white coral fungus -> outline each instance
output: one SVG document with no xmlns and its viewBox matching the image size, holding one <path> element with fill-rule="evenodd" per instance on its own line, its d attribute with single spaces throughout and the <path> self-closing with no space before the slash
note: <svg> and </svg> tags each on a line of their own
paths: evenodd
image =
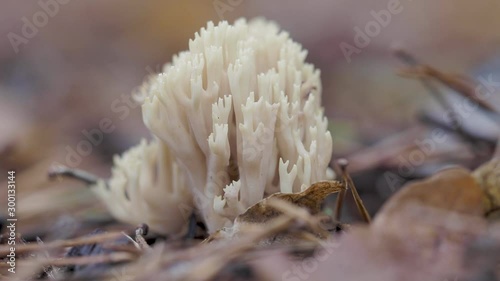
<svg viewBox="0 0 500 281">
<path fill-rule="evenodd" d="M 141 223 L 145 223 L 158 233 L 169 234 L 183 234 L 187 228 L 186 220 L 189 216 L 188 211 L 192 210 L 192 200 L 185 177 L 172 157 L 171 153 L 167 147 L 155 138 L 149 144 L 143 139 L 140 144 L 130 149 L 122 156 L 115 156 L 111 179 L 107 183 L 101 180 L 92 188 L 105 203 L 113 216 L 122 221 L 137 225 Z"/>
<path fill-rule="evenodd" d="M 231 225 L 236 216 L 268 195 L 277 192 L 299 192 L 314 182 L 331 178 L 333 174 L 328 167 L 332 151 L 332 141 L 321 104 L 321 91 L 320 72 L 312 65 L 305 62 L 307 52 L 298 44 L 291 40 L 288 33 L 280 30 L 275 23 L 259 19 L 248 22 L 241 19 L 231 25 L 224 21 L 215 26 L 211 21 L 189 43 L 189 50 L 174 56 L 172 63 L 164 66 L 163 72 L 150 78 L 145 84 L 141 93 L 144 122 L 165 149 L 171 152 L 173 161 L 181 167 L 177 177 L 186 177 L 186 182 L 177 182 L 178 186 L 172 186 L 174 180 L 170 180 L 172 164 L 164 165 L 169 171 L 157 171 L 164 174 L 164 190 L 157 189 L 148 197 L 158 197 L 158 201 L 165 201 L 161 206 L 151 206 L 152 210 L 167 220 L 178 213 L 174 209 L 186 204 L 186 198 L 175 204 L 166 190 L 174 190 L 177 195 L 181 189 L 187 189 L 194 200 L 194 206 L 201 214 L 211 233 L 222 227 Z M 139 220 L 144 214 L 131 215 L 132 207 L 121 216 L 125 220 Z M 142 161 L 157 156 L 153 153 L 149 156 L 142 156 Z M 143 169 L 132 171 L 137 174 L 150 172 Z M 145 206 L 149 202 L 139 202 Z M 167 231 L 172 227 L 162 227 Z"/>
</svg>

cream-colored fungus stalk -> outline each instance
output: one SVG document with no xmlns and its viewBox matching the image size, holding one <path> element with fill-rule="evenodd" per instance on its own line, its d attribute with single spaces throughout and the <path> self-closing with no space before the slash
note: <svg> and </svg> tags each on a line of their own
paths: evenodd
<svg viewBox="0 0 500 281">
<path fill-rule="evenodd" d="M 236 216 L 268 195 L 277 192 L 299 192 L 312 183 L 333 177 L 329 166 L 332 150 L 332 141 L 321 104 L 321 91 L 320 72 L 312 65 L 305 62 L 307 52 L 274 23 L 260 19 L 249 22 L 241 19 L 231 25 L 224 21 L 215 26 L 211 21 L 189 43 L 189 50 L 174 56 L 172 63 L 164 66 L 163 72 L 149 79 L 144 86 L 141 97 L 143 101 L 143 118 L 146 125 L 159 140 L 158 145 L 168 147 L 181 169 L 177 174 L 160 175 L 166 184 L 164 192 L 178 192 L 179 204 L 186 202 L 183 189 L 188 189 L 210 232 L 231 224 Z M 170 201 L 152 206 L 138 200 L 129 202 L 122 208 L 131 208 L 133 203 L 148 209 L 152 212 L 134 214 L 134 220 L 149 222 L 140 216 L 164 218 L 166 224 L 178 218 L 168 210 L 177 208 L 173 199 L 165 196 Z M 138 178 L 152 178 L 152 172 L 146 168 L 135 171 Z M 126 212 L 120 208 L 113 212 L 122 218 Z M 187 181 L 168 178 L 185 175 Z M 125 184 L 111 181 L 109 186 Z M 175 180 L 179 181 L 176 187 L 172 185 Z M 130 165 L 116 161 L 121 166 Z M 130 188 L 130 197 L 135 192 Z M 171 227 L 164 225 L 165 231 Z"/>
<path fill-rule="evenodd" d="M 115 156 L 111 179 L 107 182 L 100 180 L 92 188 L 105 203 L 113 216 L 122 221 L 137 225 L 144 222 L 153 230 L 159 233 L 176 235 L 185 233 L 190 212 L 193 210 L 192 197 L 189 191 L 184 173 L 174 160 L 168 147 L 155 138 L 149 143 L 144 140 L 138 145 L 128 150 L 121 156 Z"/>
</svg>

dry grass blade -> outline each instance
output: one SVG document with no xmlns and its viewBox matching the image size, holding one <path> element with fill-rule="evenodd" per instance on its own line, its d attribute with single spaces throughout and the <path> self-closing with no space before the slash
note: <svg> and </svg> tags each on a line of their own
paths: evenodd
<svg viewBox="0 0 500 281">
<path fill-rule="evenodd" d="M 320 222 L 319 218 L 312 216 L 306 209 L 302 208 L 298 208 L 294 205 L 290 203 L 280 199 L 276 198 L 272 198 L 266 202 L 266 204 L 282 212 L 284 216 L 287 216 L 299 222 L 304 223 L 323 238 L 327 238 L 330 234 L 329 232 L 322 228 Z"/>
<path fill-rule="evenodd" d="M 182 280 L 208 280 L 212 278 L 227 264 L 232 260 L 240 256 L 244 253 L 258 246 L 260 241 L 291 229 L 293 229 L 294 222 L 301 226 L 306 225 L 323 238 L 329 237 L 330 233 L 321 227 L 319 218 L 312 216 L 307 209 L 301 208 L 294 204 L 278 198 L 269 198 L 262 203 L 280 213 L 281 215 L 267 221 L 266 224 L 244 224 L 240 226 L 242 235 L 231 242 L 231 244 L 221 249 L 214 254 L 196 264 Z M 308 242 L 318 243 L 320 241 L 317 236 L 306 232 L 301 232 L 296 236 Z"/>
<path fill-rule="evenodd" d="M 35 263 L 42 266 L 45 265 L 59 266 L 72 265 L 85 265 L 99 263 L 114 263 L 130 261 L 135 260 L 138 256 L 131 253 L 125 252 L 119 252 L 110 254 L 87 256 L 77 257 L 55 258 L 40 258 L 35 261 L 22 261 L 20 266 L 22 266 L 22 263 Z"/>
<path fill-rule="evenodd" d="M 267 225 L 257 226 L 251 226 L 252 230 L 242 237 L 235 240 L 231 244 L 217 252 L 216 254 L 204 259 L 191 268 L 190 272 L 182 280 L 209 280 L 215 276 L 227 263 L 251 249 L 257 246 L 259 241 L 271 236 L 275 235 L 288 229 L 294 220 L 290 217 L 283 216 L 271 220 Z"/>
<path fill-rule="evenodd" d="M 102 243 L 107 241 L 114 240 L 120 238 L 124 236 L 124 234 L 120 232 L 111 232 L 107 233 L 97 234 L 96 235 L 68 240 L 58 240 L 41 244 L 34 244 L 36 243 L 16 245 L 16 253 L 21 254 L 28 252 L 35 251 L 40 251 L 53 249 L 58 248 L 77 246 L 82 245 L 89 244 Z M 10 251 L 10 246 L 6 245 L 0 245 L 0 256 L 6 256 Z"/>
<path fill-rule="evenodd" d="M 97 183 L 98 179 L 99 178 L 90 173 L 83 170 L 70 168 L 65 166 L 59 165 L 56 166 L 52 166 L 48 172 L 49 179 L 53 179 L 61 177 L 66 177 L 75 179 L 81 181 L 87 185 L 93 185 Z"/>
</svg>

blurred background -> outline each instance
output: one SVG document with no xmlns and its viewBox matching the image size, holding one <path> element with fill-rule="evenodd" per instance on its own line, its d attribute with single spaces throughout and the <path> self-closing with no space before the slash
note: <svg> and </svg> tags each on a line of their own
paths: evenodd
<svg viewBox="0 0 500 281">
<path fill-rule="evenodd" d="M 495 59 L 500 49 L 500 2 L 496 0 L 469 1 L 465 0 L 421 1 L 365 0 L 267 1 L 263 0 L 167 1 L 152 0 L 142 1 L 121 0 L 97 1 L 54 0 L 26 1 L 5 0 L 1 3 L 0 48 L 0 173 L 13 169 L 17 170 L 18 214 L 23 217 L 20 231 L 36 234 L 72 220 L 77 217 L 102 223 L 102 209 L 96 208 L 94 196 L 79 183 L 47 181 L 47 170 L 54 163 L 66 164 L 103 176 L 109 176 L 113 154 L 120 153 L 149 134 L 142 123 L 140 108 L 130 102 L 130 95 L 148 74 L 157 72 L 175 53 L 187 49 L 189 40 L 207 21 L 234 20 L 240 17 L 251 18 L 261 16 L 275 21 L 309 52 L 308 60 L 322 71 L 324 105 L 330 122 L 334 143 L 334 157 L 352 156 L 352 169 L 369 209 L 374 212 L 395 189 L 379 183 L 381 178 L 387 180 L 385 171 L 398 169 L 398 164 L 379 165 L 378 160 L 364 161 L 370 152 L 358 153 L 411 127 L 419 132 L 412 140 L 420 137 L 418 113 L 432 99 L 418 81 L 400 77 L 395 73 L 404 65 L 391 54 L 392 46 L 402 46 L 421 59 L 446 72 L 471 75 Z M 397 7 L 385 24 L 379 24 L 361 47 L 356 42 L 357 30 L 365 30 L 382 10 L 387 11 Z M 86 155 L 75 153 L 81 142 L 103 125 L 108 129 L 97 146 L 80 148 Z M 340 47 L 350 45 L 357 50 L 347 56 Z M 1 184 L 0 204 L 5 205 L 5 183 Z M 459 144 L 452 152 L 463 151 Z M 458 155 L 460 159 L 471 159 L 466 155 Z"/>
</svg>

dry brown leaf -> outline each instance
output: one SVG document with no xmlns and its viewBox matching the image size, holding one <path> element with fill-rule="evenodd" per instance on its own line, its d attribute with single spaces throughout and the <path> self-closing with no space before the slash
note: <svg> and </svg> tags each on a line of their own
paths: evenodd
<svg viewBox="0 0 500 281">
<path fill-rule="evenodd" d="M 438 220 L 443 215 L 449 216 L 454 218 L 458 217 L 465 220 L 477 218 L 481 218 L 484 213 L 483 201 L 484 197 L 484 193 L 482 189 L 470 172 L 466 169 L 457 167 L 444 170 L 427 179 L 411 183 L 405 186 L 387 201 L 375 217 L 372 227 L 392 234 L 397 233 L 403 237 L 419 231 L 423 227 L 416 222 L 424 222 L 429 223 L 434 220 Z M 431 223 L 429 232 L 441 224 Z"/>
<path fill-rule="evenodd" d="M 276 193 L 262 200 L 249 208 L 242 214 L 236 218 L 236 222 L 255 223 L 264 223 L 282 214 L 275 208 L 267 204 L 268 200 L 279 199 L 293 204 L 299 207 L 307 209 L 312 215 L 318 214 L 321 210 L 321 204 L 328 195 L 338 192 L 345 188 L 341 182 L 337 181 L 325 181 L 312 184 L 311 186 L 302 192 L 294 194 L 294 193 L 286 194 L 288 193 Z"/>
<path fill-rule="evenodd" d="M 283 214 L 282 210 L 275 207 L 281 204 L 269 204 L 278 201 L 284 201 L 301 208 L 306 211 L 311 215 L 317 215 L 321 210 L 321 204 L 327 196 L 333 193 L 339 192 L 345 188 L 341 182 L 337 181 L 325 181 L 315 183 L 305 190 L 299 193 L 276 193 L 262 200 L 249 208 L 242 214 L 237 217 L 232 227 L 224 228 L 215 233 L 204 241 L 209 242 L 222 238 L 231 238 L 237 235 L 244 228 L 253 225 L 262 225 L 267 223 Z M 263 242 L 266 243 L 272 240 L 272 242 L 283 242 L 288 243 L 295 240 L 296 235 L 280 235 L 282 236 L 272 238 Z M 314 234 L 324 237 L 318 233 Z"/>
<path fill-rule="evenodd" d="M 375 225 L 380 223 L 387 218 L 399 215 L 401 210 L 410 203 L 413 202 L 426 206 L 456 212 L 463 214 L 480 216 L 484 212 L 482 204 L 483 196 L 483 192 L 480 186 L 476 182 L 470 171 L 458 167 L 444 170 L 427 179 L 411 183 L 405 186 L 387 201 L 377 215 L 377 217 L 374 222 Z"/>
<path fill-rule="evenodd" d="M 470 172 L 466 169 L 457 167 L 444 170 L 427 179 L 414 182 L 405 186 L 392 197 L 382 208 L 376 216 L 371 227 L 374 234 L 382 239 L 391 239 L 400 241 L 407 251 L 413 254 L 416 261 L 420 261 L 424 266 L 455 268 L 460 268 L 461 258 L 450 259 L 449 256 L 463 257 L 467 246 L 481 233 L 485 231 L 487 223 L 483 216 L 484 212 L 483 202 L 484 192 Z"/>
</svg>

